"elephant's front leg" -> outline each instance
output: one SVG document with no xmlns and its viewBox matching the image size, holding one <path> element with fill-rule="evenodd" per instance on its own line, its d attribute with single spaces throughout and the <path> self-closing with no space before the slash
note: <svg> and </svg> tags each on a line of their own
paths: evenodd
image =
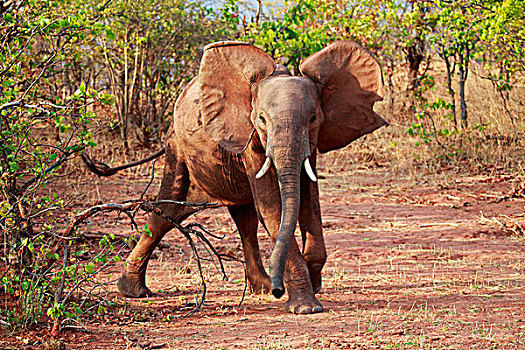
<svg viewBox="0 0 525 350">
<path fill-rule="evenodd" d="M 139 298 L 154 295 L 146 286 L 146 272 L 148 263 L 151 255 L 158 244 L 167 232 L 172 229 L 172 225 L 165 219 L 153 213 L 148 222 L 148 227 L 150 231 L 142 234 L 138 242 L 127 259 L 124 272 L 117 284 L 118 289 L 125 295 L 129 297 Z M 166 164 L 160 190 L 158 196 L 158 201 L 163 199 L 184 201 L 188 194 L 189 183 L 187 170 L 184 164 L 180 163 L 173 155 L 171 149 L 168 149 L 166 157 Z M 180 222 L 197 210 L 189 207 L 170 204 L 165 204 L 158 207 L 167 215 L 177 222 Z"/>
<path fill-rule="evenodd" d="M 310 180 L 303 170 L 301 178 L 301 203 L 300 208 L 299 221 L 303 242 L 303 256 L 307 264 L 314 292 L 318 293 L 321 287 L 321 271 L 326 261 L 327 256 L 322 229 L 321 213 L 320 209 L 318 183 Z M 315 156 L 310 158 L 315 165 Z"/>
<path fill-rule="evenodd" d="M 288 292 L 289 298 L 285 305 L 285 310 L 294 313 L 306 314 L 320 312 L 324 309 L 315 296 L 314 290 L 310 278 L 310 274 L 307 264 L 300 251 L 299 247 L 295 238 L 293 238 L 290 243 L 289 249 L 287 255 L 284 276 L 284 280 L 285 286 Z M 281 210 L 279 205 L 274 204 L 280 201 L 273 195 L 266 197 L 263 194 L 259 199 L 258 209 L 264 226 L 269 233 L 272 240 L 275 243 L 279 231 Z"/>
</svg>

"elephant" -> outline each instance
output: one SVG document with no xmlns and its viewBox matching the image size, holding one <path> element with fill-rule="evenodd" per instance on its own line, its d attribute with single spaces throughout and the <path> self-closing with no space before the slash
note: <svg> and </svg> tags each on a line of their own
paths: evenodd
<svg viewBox="0 0 525 350">
<path fill-rule="evenodd" d="M 294 76 L 262 50 L 247 43 L 228 41 L 209 44 L 204 49 L 198 76 L 192 80 L 176 101 L 173 119 L 164 149 L 166 161 L 158 199 L 197 202 L 207 201 L 226 206 L 239 231 L 245 259 L 248 281 L 253 291 L 271 292 L 278 299 L 288 291 L 288 300 L 283 307 L 285 311 L 301 314 L 322 312 L 323 308 L 315 295 L 320 291 L 322 280 L 321 272 L 327 257 L 323 235 L 316 169 L 317 152 L 323 153 L 344 147 L 353 141 L 387 124 L 373 109 L 374 103 L 383 98 L 383 78 L 379 63 L 366 49 L 354 42 L 341 40 L 333 43 L 304 60 L 298 67 L 303 76 Z M 151 235 L 143 234 L 127 259 L 125 269 L 116 286 L 127 297 L 143 297 L 152 295 L 145 282 L 148 260 L 156 246 L 172 226 L 166 219 L 152 213 L 148 222 Z M 274 244 L 267 273 L 262 263 L 257 236 L 260 221 Z M 198 209 L 166 202 L 159 207 L 177 222 L 181 222 Z M 302 250 L 295 239 L 297 222 L 301 233 Z"/>
</svg>

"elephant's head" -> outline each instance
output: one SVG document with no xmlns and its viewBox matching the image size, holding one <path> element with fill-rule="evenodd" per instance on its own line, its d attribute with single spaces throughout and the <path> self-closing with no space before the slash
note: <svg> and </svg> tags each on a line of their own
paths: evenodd
<svg viewBox="0 0 525 350">
<path fill-rule="evenodd" d="M 300 66 L 303 77 L 290 76 L 284 69 L 277 69 L 273 59 L 261 50 L 245 43 L 231 42 L 214 43 L 206 47 L 200 69 L 200 100 L 202 120 L 205 131 L 221 146 L 232 153 L 242 153 L 254 135 L 265 145 L 266 160 L 256 177 L 261 178 L 273 162 L 277 174 L 281 192 L 282 210 L 280 229 L 270 261 L 270 272 L 273 296 L 279 297 L 284 294 L 283 273 L 288 248 L 296 227 L 299 212 L 300 176 L 303 165 L 312 182 L 317 180 L 308 160 L 315 149 L 324 152 L 344 147 L 352 141 L 386 124 L 373 110 L 374 103 L 382 99 L 383 80 L 379 64 L 366 50 L 354 42 L 338 41 L 306 59 Z"/>
</svg>

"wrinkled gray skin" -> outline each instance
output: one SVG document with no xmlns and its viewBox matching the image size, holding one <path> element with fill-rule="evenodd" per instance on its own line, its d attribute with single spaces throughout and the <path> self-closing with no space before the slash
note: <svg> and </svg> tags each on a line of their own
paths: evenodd
<svg viewBox="0 0 525 350">
<path fill-rule="evenodd" d="M 321 104 L 322 84 L 309 78 L 292 76 L 282 67 L 278 67 L 273 74 L 251 86 L 252 92 L 250 122 L 246 131 L 239 125 L 238 133 L 246 133 L 248 142 L 243 150 L 232 152 L 228 151 L 228 140 L 222 141 L 225 147 L 219 145 L 204 129 L 202 118 L 202 87 L 199 79 L 195 79 L 178 99 L 166 147 L 166 164 L 158 200 L 167 199 L 196 202 L 207 201 L 227 206 L 241 236 L 248 278 L 253 291 L 271 292 L 277 297 L 281 297 L 287 289 L 289 297 L 284 310 L 303 314 L 321 312 L 323 308 L 315 296 L 321 287 L 321 272 L 326 260 L 326 251 L 322 231 L 318 184 L 307 175 L 303 164 L 307 157 L 315 170 L 319 131 L 325 119 Z M 126 296 L 139 297 L 152 295 L 145 283 L 145 275 L 149 257 L 160 240 L 172 227 L 167 221 L 154 214 L 150 217 L 149 224 L 152 236 L 142 235 L 139 242 L 128 258 L 125 272 L 118 283 L 118 287 Z M 270 261 L 270 278 L 263 267 L 257 239 L 257 225 L 261 221 L 275 245 Z M 174 205 L 165 205 L 161 208 L 179 223 L 195 211 L 191 208 Z M 267 156 L 272 160 L 268 171 L 258 178 L 255 178 Z M 294 236 L 298 221 L 302 238 L 302 252 Z"/>
</svg>

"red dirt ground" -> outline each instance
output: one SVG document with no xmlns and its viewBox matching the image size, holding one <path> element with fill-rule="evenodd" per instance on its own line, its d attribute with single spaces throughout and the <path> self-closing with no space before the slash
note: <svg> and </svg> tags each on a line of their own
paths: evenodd
<svg viewBox="0 0 525 350">
<path fill-rule="evenodd" d="M 319 169 L 322 208 L 328 258 L 324 271 L 323 287 L 318 297 L 325 309 L 323 313 L 311 315 L 294 315 L 281 312 L 283 301 L 268 295 L 247 295 L 239 306 L 245 286 L 242 265 L 238 262 L 226 262 L 228 281 L 222 281 L 213 264 L 206 264 L 208 294 L 202 310 L 187 318 L 179 318 L 188 311 L 183 305 L 197 296 L 199 281 L 195 263 L 186 240 L 180 233 L 173 231 L 167 235 L 150 264 L 147 284 L 158 295 L 142 300 L 125 299 L 118 294 L 114 282 L 110 288 L 110 300 L 117 303 L 105 317 L 96 317 L 84 324 L 85 329 L 67 327 L 58 338 L 70 349 L 388 349 L 392 348 L 455 349 L 525 348 L 525 234 L 522 229 L 525 201 L 520 179 L 507 176 L 486 176 L 430 175 L 417 182 L 409 177 L 395 174 L 387 167 L 364 168 L 333 174 L 321 165 Z M 91 184 L 85 201 L 91 204 L 137 198 L 148 181 L 147 177 L 127 174 L 108 179 L 92 179 L 97 185 Z M 231 220 L 224 209 L 203 211 L 186 221 L 200 223 L 213 232 L 227 234 L 222 241 L 211 240 L 220 251 L 242 258 L 239 239 Z M 99 216 L 82 228 L 87 231 L 130 233 L 129 223 L 124 216 L 117 221 L 111 216 Z M 260 229 L 260 239 L 265 260 L 270 256 L 271 246 L 268 236 Z M 17 344 L 30 343 L 31 335 L 20 335 L 13 339 Z M 113 279 L 119 276 L 120 266 L 100 278 Z M 159 175 L 147 195 L 153 198 L 158 187 Z M 145 224 L 146 216 L 140 216 L 138 223 Z M 11 345 L 0 342 L 0 349 Z"/>
</svg>

